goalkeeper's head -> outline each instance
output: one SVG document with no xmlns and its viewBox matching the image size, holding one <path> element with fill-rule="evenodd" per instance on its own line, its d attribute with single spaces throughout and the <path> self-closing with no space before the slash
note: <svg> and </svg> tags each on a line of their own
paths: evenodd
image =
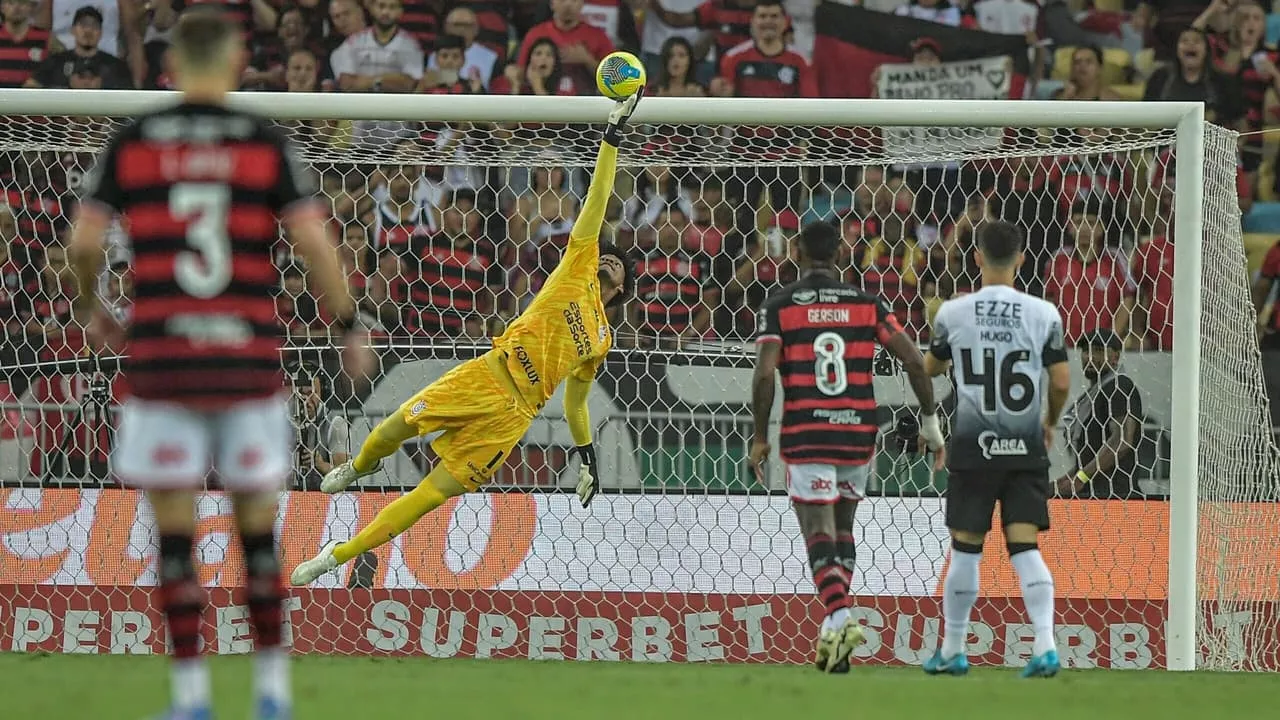
<svg viewBox="0 0 1280 720">
<path fill-rule="evenodd" d="M 210 6 L 198 6 L 184 12 L 173 30 L 170 47 L 166 59 L 169 73 L 174 77 L 177 86 L 190 101 L 220 102 L 225 94 L 238 88 L 247 57 L 240 29 L 229 20 L 222 11 Z"/>
<path fill-rule="evenodd" d="M 977 230 L 977 251 L 975 259 L 985 276 L 991 275 L 991 281 L 1000 284 L 1012 284 L 1013 276 L 1025 260 L 1023 238 L 1021 230 L 1013 224 L 1002 221 L 990 220 L 980 224 Z"/>
<path fill-rule="evenodd" d="M 600 257 L 598 275 L 602 302 L 608 310 L 621 305 L 634 293 L 634 266 L 621 249 L 609 243 L 601 242 L 599 251 Z"/>
</svg>

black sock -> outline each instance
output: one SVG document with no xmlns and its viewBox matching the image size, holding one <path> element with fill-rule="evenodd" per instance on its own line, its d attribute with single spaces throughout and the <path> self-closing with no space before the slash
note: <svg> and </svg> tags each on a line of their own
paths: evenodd
<svg viewBox="0 0 1280 720">
<path fill-rule="evenodd" d="M 273 532 L 263 534 L 242 536 L 247 573 L 247 604 L 251 623 L 256 633 L 258 649 L 277 647 L 282 644 L 283 611 L 284 590 L 281 577 L 279 562 L 275 550 Z"/>
<path fill-rule="evenodd" d="M 159 539 L 159 585 L 157 590 L 160 605 L 168 625 L 174 657 L 178 659 L 194 658 L 199 654 L 205 597 L 196 575 L 193 557 L 193 539 L 190 535 L 162 534 Z"/>
</svg>

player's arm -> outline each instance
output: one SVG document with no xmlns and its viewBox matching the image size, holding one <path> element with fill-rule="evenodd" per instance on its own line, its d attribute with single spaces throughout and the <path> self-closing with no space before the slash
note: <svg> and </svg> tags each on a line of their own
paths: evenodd
<svg viewBox="0 0 1280 720">
<path fill-rule="evenodd" d="M 751 402 L 753 422 L 753 437 L 749 452 L 749 461 L 759 480 L 764 483 L 764 465 L 770 454 L 768 429 L 776 392 L 775 378 L 782 353 L 783 342 L 781 335 L 778 302 L 771 298 L 762 305 L 757 322 L 757 359 L 753 374 Z"/>
<path fill-rule="evenodd" d="M 595 168 L 587 195 L 571 231 L 569 241 L 571 245 L 584 242 L 597 243 L 609 200 L 613 191 L 616 174 L 617 153 L 622 141 L 623 128 L 643 95 L 642 91 L 615 106 L 610 114 L 599 150 Z"/>
<path fill-rule="evenodd" d="M 1060 313 L 1055 308 L 1050 310 L 1052 314 L 1048 336 L 1042 351 L 1042 358 L 1049 377 L 1048 404 L 1043 424 L 1046 434 L 1046 445 L 1049 444 L 1052 430 L 1057 427 L 1070 392 L 1071 376 Z"/>
<path fill-rule="evenodd" d="M 97 290 L 100 274 L 105 261 L 105 238 L 112 221 L 123 205 L 124 195 L 117 181 L 118 154 L 122 135 L 105 148 L 96 165 L 86 177 L 81 200 L 67 246 L 68 258 L 77 279 L 77 311 L 84 318 L 92 318 L 101 314 L 101 305 Z"/>
<path fill-rule="evenodd" d="M 588 399 L 598 364 L 588 363 L 578 367 L 567 376 L 563 403 L 566 420 L 580 461 L 579 478 L 576 490 L 583 507 L 586 508 L 600 489 L 600 479 L 596 455 L 593 444 L 588 406 Z"/>
</svg>

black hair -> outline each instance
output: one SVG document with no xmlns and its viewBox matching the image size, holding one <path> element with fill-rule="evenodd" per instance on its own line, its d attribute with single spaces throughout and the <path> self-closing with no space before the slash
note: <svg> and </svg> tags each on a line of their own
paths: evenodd
<svg viewBox="0 0 1280 720">
<path fill-rule="evenodd" d="M 614 295 L 606 306 L 606 310 L 622 305 L 634 294 L 635 280 L 635 271 L 634 264 L 624 251 L 613 244 L 601 241 L 599 245 L 599 256 L 611 256 L 619 260 L 622 265 L 624 272 L 623 284 L 618 293 Z"/>
<path fill-rule="evenodd" d="M 1088 51 L 1093 55 L 1096 61 L 1100 66 L 1104 64 L 1104 55 L 1102 49 L 1096 44 L 1077 46 L 1072 54 L 1073 59 L 1075 54 L 1081 51 Z"/>
<path fill-rule="evenodd" d="M 656 84 L 658 88 L 666 88 L 672 80 L 669 69 L 669 62 L 672 51 L 676 46 L 684 47 L 689 59 L 689 66 L 686 71 L 683 81 L 687 83 L 696 81 L 695 77 L 697 61 L 696 62 L 693 45 L 685 38 L 674 34 L 666 40 L 661 47 L 660 53 L 661 63 L 658 69 L 658 80 Z"/>
<path fill-rule="evenodd" d="M 991 220 L 981 224 L 977 231 L 977 245 L 984 257 L 990 264 L 998 266 L 1008 266 L 1012 265 L 1019 253 L 1023 252 L 1023 236 L 1021 230 L 1011 223 L 997 220 Z"/>
<path fill-rule="evenodd" d="M 842 238 L 840 233 L 833 224 L 823 221 L 806 224 L 799 237 L 799 244 L 805 258 L 812 262 L 827 263 L 833 262 L 837 255 Z"/>
<path fill-rule="evenodd" d="M 777 7 L 786 16 L 786 11 L 783 0 L 758 0 L 752 10 L 764 7 Z"/>
<path fill-rule="evenodd" d="M 448 49 L 465 50 L 465 40 L 461 36 L 450 34 L 441 34 L 435 39 L 434 48 L 437 52 L 441 50 Z"/>
</svg>

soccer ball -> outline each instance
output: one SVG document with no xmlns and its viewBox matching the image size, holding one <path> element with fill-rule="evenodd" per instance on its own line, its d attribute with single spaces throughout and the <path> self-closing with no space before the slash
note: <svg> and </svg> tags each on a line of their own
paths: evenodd
<svg viewBox="0 0 1280 720">
<path fill-rule="evenodd" d="M 597 87 L 601 94 L 615 100 L 624 100 L 639 91 L 646 83 L 646 72 L 640 60 L 631 53 L 619 51 L 608 55 L 599 62 L 596 74 Z"/>
</svg>

